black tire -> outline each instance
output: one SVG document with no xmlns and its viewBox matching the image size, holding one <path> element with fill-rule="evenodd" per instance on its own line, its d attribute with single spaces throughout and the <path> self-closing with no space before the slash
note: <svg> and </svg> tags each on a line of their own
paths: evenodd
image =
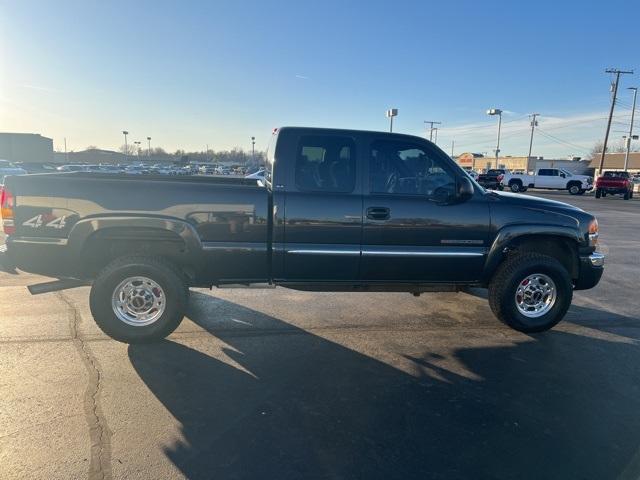
<svg viewBox="0 0 640 480">
<path fill-rule="evenodd" d="M 188 299 L 188 287 L 179 271 L 170 264 L 156 257 L 136 256 L 128 256 L 115 260 L 102 270 L 93 283 L 90 294 L 90 309 L 97 324 L 102 331 L 113 339 L 126 343 L 146 343 L 160 340 L 167 336 L 177 328 L 183 318 Z M 120 319 L 112 306 L 112 299 L 115 291 L 122 282 L 130 277 L 144 277 L 151 280 L 161 287 L 162 297 L 164 301 L 164 310 L 158 319 L 147 325 L 131 325 Z"/>
<path fill-rule="evenodd" d="M 571 195 L 577 195 L 581 189 L 581 187 L 579 183 L 570 183 L 567 185 L 567 189 Z"/>
<path fill-rule="evenodd" d="M 510 188 L 513 193 L 518 193 L 520 192 L 522 188 L 522 184 L 521 183 L 517 181 L 514 181 L 509 184 L 509 186 Z"/>
<path fill-rule="evenodd" d="M 623 196 L 624 200 L 629 200 L 630 196 L 629 191 L 626 191 Z"/>
<path fill-rule="evenodd" d="M 536 253 L 513 253 L 501 264 L 490 282 L 488 292 L 489 304 L 491 309 L 498 319 L 515 330 L 527 333 L 539 332 L 548 330 L 557 324 L 565 315 L 572 301 L 573 287 L 570 275 L 561 263 L 553 257 Z M 516 304 L 516 292 L 520 284 L 528 275 L 537 274 L 545 274 L 552 279 L 556 287 L 556 299 L 549 311 L 540 317 L 530 318 L 521 313 Z"/>
<path fill-rule="evenodd" d="M 578 195 L 584 195 L 586 191 L 585 189 L 581 189 L 578 193 Z"/>
<path fill-rule="evenodd" d="M 599 198 L 601 197 L 601 193 L 600 189 L 596 189 L 595 194 L 595 198 Z"/>
<path fill-rule="evenodd" d="M 607 192 L 606 191 L 602 191 L 602 196 L 603 198 L 607 196 Z"/>
<path fill-rule="evenodd" d="M 629 197 L 632 199 L 634 195 L 634 193 L 632 189 L 629 194 Z"/>
</svg>

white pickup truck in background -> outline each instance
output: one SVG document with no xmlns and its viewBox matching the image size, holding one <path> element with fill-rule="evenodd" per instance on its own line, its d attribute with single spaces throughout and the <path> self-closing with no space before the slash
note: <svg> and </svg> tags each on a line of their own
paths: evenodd
<svg viewBox="0 0 640 480">
<path fill-rule="evenodd" d="M 503 188 L 508 188 L 513 192 L 523 192 L 530 188 L 562 190 L 566 190 L 573 195 L 581 195 L 593 188 L 593 178 L 585 175 L 580 175 L 574 174 L 563 169 L 545 168 L 540 168 L 532 175 L 528 174 L 506 173 L 501 179 L 500 183 Z"/>
</svg>

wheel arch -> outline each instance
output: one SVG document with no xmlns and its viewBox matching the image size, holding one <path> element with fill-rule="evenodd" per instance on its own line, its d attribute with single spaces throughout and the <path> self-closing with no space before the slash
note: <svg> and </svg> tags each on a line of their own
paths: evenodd
<svg viewBox="0 0 640 480">
<path fill-rule="evenodd" d="M 183 221 L 174 219 L 146 217 L 107 217 L 86 219 L 76 224 L 70 234 L 68 244 L 71 257 L 79 259 L 82 265 L 81 275 L 85 278 L 93 278 L 99 271 L 116 258 L 129 255 L 138 255 L 161 256 L 181 270 L 189 278 L 194 277 L 198 260 L 198 252 L 202 252 L 202 246 L 198 235 L 193 226 Z"/>
<path fill-rule="evenodd" d="M 519 250 L 544 254 L 557 259 L 567 270 L 572 279 L 578 278 L 579 270 L 578 245 L 580 240 L 575 231 L 569 228 L 556 226 L 532 228 L 531 226 L 513 226 L 506 228 L 499 232 L 490 249 L 485 266 L 483 281 L 488 283 L 501 263 L 511 254 Z"/>
</svg>

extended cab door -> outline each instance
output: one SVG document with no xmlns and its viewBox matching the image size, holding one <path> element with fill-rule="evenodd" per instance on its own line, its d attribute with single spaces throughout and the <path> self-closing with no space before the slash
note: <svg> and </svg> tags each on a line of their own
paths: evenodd
<svg viewBox="0 0 640 480">
<path fill-rule="evenodd" d="M 473 197 L 462 203 L 455 200 L 458 179 L 464 175 L 442 151 L 428 142 L 410 137 L 404 140 L 388 136 L 373 136 L 368 146 L 368 193 L 363 198 L 363 236 L 361 270 L 361 279 L 366 282 L 397 283 L 466 282 L 480 279 L 488 245 L 489 209 L 483 194 L 478 190 Z"/>
<path fill-rule="evenodd" d="M 360 255 L 362 220 L 362 191 L 356 180 L 358 167 L 356 139 L 343 133 L 310 129 L 281 129 L 279 140 L 286 150 L 281 157 L 286 159 L 288 173 L 285 185 L 275 185 L 285 189 L 284 235 L 282 245 L 274 244 L 274 249 L 279 249 L 284 259 L 282 280 L 289 282 L 351 282 L 357 280 Z"/>
</svg>

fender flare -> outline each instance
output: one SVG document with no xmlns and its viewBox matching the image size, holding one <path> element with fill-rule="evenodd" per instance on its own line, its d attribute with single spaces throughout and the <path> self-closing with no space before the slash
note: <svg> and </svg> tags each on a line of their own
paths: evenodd
<svg viewBox="0 0 640 480">
<path fill-rule="evenodd" d="M 558 237 L 574 241 L 579 245 L 582 240 L 579 233 L 576 229 L 567 226 L 551 225 L 510 225 L 502 228 L 497 234 L 488 252 L 483 277 L 484 282 L 488 282 L 503 259 L 504 249 L 512 242 L 516 239 L 529 236 L 537 236 Z"/>
<path fill-rule="evenodd" d="M 97 232 L 109 228 L 145 228 L 169 231 L 180 237 L 184 242 L 186 249 L 186 258 L 188 262 L 194 265 L 198 264 L 197 256 L 202 250 L 202 245 L 199 235 L 193 226 L 187 222 L 179 219 L 158 217 L 130 216 L 110 216 L 106 217 L 92 217 L 81 220 L 75 224 L 69 234 L 67 247 L 71 258 L 79 258 L 82 253 L 88 239 Z"/>
</svg>

